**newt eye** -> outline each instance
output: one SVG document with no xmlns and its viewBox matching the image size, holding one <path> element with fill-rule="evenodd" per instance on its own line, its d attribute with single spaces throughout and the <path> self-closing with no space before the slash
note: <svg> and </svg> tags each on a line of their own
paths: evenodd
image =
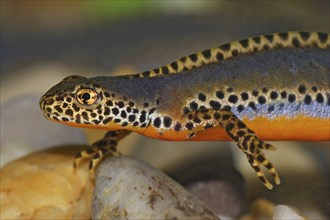
<svg viewBox="0 0 330 220">
<path fill-rule="evenodd" d="M 98 93 L 91 89 L 81 89 L 77 91 L 77 101 L 82 105 L 88 106 L 92 105 L 96 103 L 98 99 Z"/>
</svg>

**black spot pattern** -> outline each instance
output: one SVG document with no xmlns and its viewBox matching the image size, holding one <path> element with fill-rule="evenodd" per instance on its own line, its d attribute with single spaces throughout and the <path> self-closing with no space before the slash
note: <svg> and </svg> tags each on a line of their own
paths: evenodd
<svg viewBox="0 0 330 220">
<path fill-rule="evenodd" d="M 192 101 L 192 103 L 191 101 L 189 105 L 191 110 L 197 110 L 198 108 L 198 104 L 194 101 Z"/>
<path fill-rule="evenodd" d="M 238 50 L 235 49 L 231 51 L 232 56 L 234 57 L 238 55 Z"/>
<path fill-rule="evenodd" d="M 246 92 L 242 92 L 241 95 L 242 100 L 245 101 L 249 99 L 249 94 Z"/>
<path fill-rule="evenodd" d="M 161 119 L 158 117 L 154 119 L 153 124 L 154 127 L 159 128 L 161 125 Z"/>
<path fill-rule="evenodd" d="M 318 93 L 316 97 L 316 101 L 319 103 L 323 103 L 324 101 L 323 95 L 320 93 Z"/>
<path fill-rule="evenodd" d="M 273 100 L 276 100 L 278 97 L 278 93 L 276 91 L 272 91 L 270 94 L 270 98 Z"/>
<path fill-rule="evenodd" d="M 191 122 L 187 122 L 189 123 L 185 123 L 187 124 L 185 125 L 188 130 L 192 130 L 194 127 L 193 123 Z"/>
<path fill-rule="evenodd" d="M 133 124 L 134 127 L 137 127 L 139 124 L 136 120 Z"/>
<path fill-rule="evenodd" d="M 139 118 L 139 121 L 142 123 L 146 121 L 146 111 L 142 110 L 144 111 L 141 111 L 141 114 Z"/>
<path fill-rule="evenodd" d="M 219 51 L 216 55 L 216 59 L 219 61 L 222 61 L 224 58 L 223 54 L 220 52 Z"/>
<path fill-rule="evenodd" d="M 88 121 L 89 119 L 89 118 L 86 112 L 82 112 L 81 115 L 84 120 Z"/>
<path fill-rule="evenodd" d="M 172 119 L 170 117 L 166 116 L 165 116 L 163 120 L 164 126 L 168 128 L 170 127 L 172 123 Z"/>
<path fill-rule="evenodd" d="M 131 122 L 135 121 L 136 117 L 135 115 L 131 115 L 129 116 L 128 117 L 128 121 Z"/>
<path fill-rule="evenodd" d="M 274 37 L 272 37 L 274 36 L 270 34 L 268 35 L 264 35 L 265 38 L 271 43 L 272 43 Z"/>
<path fill-rule="evenodd" d="M 282 37 L 282 40 L 287 40 L 288 38 L 288 33 L 286 32 L 282 33 L 280 33 L 278 34 L 281 39 Z"/>
<path fill-rule="evenodd" d="M 269 45 L 265 44 L 264 46 L 263 44 L 263 50 L 269 50 L 270 49 Z"/>
<path fill-rule="evenodd" d="M 173 68 L 172 69 L 176 71 L 177 69 L 178 71 L 178 63 L 176 62 L 174 62 L 169 65 Z"/>
<path fill-rule="evenodd" d="M 235 104 L 236 102 L 237 104 L 238 99 L 239 98 L 235 95 L 231 95 L 228 97 L 228 101 Z"/>
<path fill-rule="evenodd" d="M 112 112 L 114 115 L 118 115 L 119 113 L 119 112 L 118 108 L 112 108 Z"/>
<path fill-rule="evenodd" d="M 73 111 L 71 109 L 67 109 L 65 112 L 65 114 L 71 116 L 72 118 L 73 114 Z"/>
<path fill-rule="evenodd" d="M 189 57 L 192 62 L 196 62 L 198 59 L 197 55 L 196 54 L 193 54 L 189 55 Z"/>
<path fill-rule="evenodd" d="M 229 87 L 227 88 L 227 92 L 230 92 L 228 93 L 233 92 L 233 88 Z"/>
<path fill-rule="evenodd" d="M 130 101 L 129 100 L 128 104 L 131 108 L 132 107 L 136 104 L 134 102 Z"/>
<path fill-rule="evenodd" d="M 318 90 L 319 89 L 315 86 L 312 86 L 311 88 L 313 92 L 317 92 Z"/>
<path fill-rule="evenodd" d="M 266 98 L 263 96 L 259 96 L 258 98 L 258 102 L 261 104 L 265 104 L 266 102 Z"/>
<path fill-rule="evenodd" d="M 216 112 L 213 114 L 213 116 L 215 120 L 219 120 L 221 116 L 220 113 Z"/>
<path fill-rule="evenodd" d="M 237 110 L 239 113 L 243 111 L 244 110 L 244 106 L 243 105 L 239 105 L 237 108 Z"/>
<path fill-rule="evenodd" d="M 302 39 L 306 41 L 307 40 L 310 38 L 310 33 L 306 32 L 299 32 L 300 35 Z"/>
<path fill-rule="evenodd" d="M 142 73 L 143 78 L 144 77 L 148 77 L 150 75 L 150 71 L 146 71 Z"/>
<path fill-rule="evenodd" d="M 326 42 L 328 38 L 328 34 L 319 32 L 317 34 L 321 42 L 324 43 Z"/>
<path fill-rule="evenodd" d="M 183 112 L 184 115 L 188 114 L 190 111 L 188 107 L 184 107 Z"/>
<path fill-rule="evenodd" d="M 275 110 L 274 106 L 270 105 L 272 106 L 269 106 L 267 111 L 269 112 L 267 113 L 270 113 L 274 111 Z"/>
<path fill-rule="evenodd" d="M 260 44 L 261 40 L 260 37 L 255 37 L 251 39 L 253 39 L 253 40 L 256 44 Z"/>
<path fill-rule="evenodd" d="M 252 93 L 253 96 L 257 97 L 259 94 L 260 93 L 256 90 L 253 90 Z"/>
<path fill-rule="evenodd" d="M 206 95 L 202 93 L 199 93 L 198 95 L 198 99 L 203 102 L 206 101 Z"/>
<path fill-rule="evenodd" d="M 117 103 L 116 103 L 119 108 L 123 108 L 125 106 L 124 102 L 120 101 Z"/>
<path fill-rule="evenodd" d="M 249 102 L 248 106 L 252 109 L 255 110 L 257 109 L 255 103 L 253 102 Z"/>
<path fill-rule="evenodd" d="M 181 130 L 182 126 L 180 122 L 176 122 L 175 127 L 174 125 L 174 130 L 178 132 L 179 131 Z"/>
<path fill-rule="evenodd" d="M 210 106 L 214 109 L 220 109 L 221 108 L 221 104 L 219 102 L 212 100 L 210 102 Z"/>
<path fill-rule="evenodd" d="M 227 105 L 226 105 L 222 107 L 224 108 L 222 109 L 229 111 L 231 111 L 231 106 Z"/>
<path fill-rule="evenodd" d="M 224 92 L 223 92 L 219 90 L 219 91 L 216 92 L 216 97 L 220 99 L 223 99 L 224 97 Z"/>
<path fill-rule="evenodd" d="M 127 116 L 127 115 L 126 111 L 122 110 L 120 116 L 121 114 L 121 116 L 124 120 Z"/>
<path fill-rule="evenodd" d="M 231 49 L 231 45 L 229 44 L 225 44 L 221 46 L 220 45 L 220 49 L 224 51 L 229 51 Z"/>
<path fill-rule="evenodd" d="M 311 96 L 307 94 L 304 98 L 304 103 L 307 105 L 311 104 L 312 100 Z"/>
<path fill-rule="evenodd" d="M 204 55 L 204 58 L 208 59 L 211 58 L 211 50 L 206 50 L 202 51 L 202 53 L 203 57 Z"/>
<path fill-rule="evenodd" d="M 187 59 L 187 57 L 183 57 L 179 59 L 181 60 L 180 61 L 183 63 L 185 63 Z"/>
<path fill-rule="evenodd" d="M 58 105 L 57 105 L 53 108 L 60 113 L 64 112 L 63 111 L 63 109 Z"/>
<path fill-rule="evenodd" d="M 103 119 L 103 124 L 107 124 L 112 121 L 113 118 L 111 117 L 106 118 L 104 121 Z"/>
<path fill-rule="evenodd" d="M 106 105 L 111 107 L 112 105 L 113 107 L 113 103 L 112 100 L 108 100 L 106 103 Z"/>
<path fill-rule="evenodd" d="M 161 69 L 163 74 L 169 74 L 169 69 L 165 66 L 164 65 Z"/>
<path fill-rule="evenodd" d="M 201 119 L 197 118 L 199 117 L 194 117 L 196 118 L 193 118 L 193 122 L 197 124 L 200 124 L 201 123 Z"/>
<path fill-rule="evenodd" d="M 289 102 L 292 103 L 296 100 L 296 96 L 293 94 L 289 94 L 288 99 Z"/>
<path fill-rule="evenodd" d="M 301 45 L 297 37 L 293 37 L 292 40 L 292 44 L 296 47 L 300 47 Z"/>
<path fill-rule="evenodd" d="M 247 48 L 249 45 L 249 40 L 248 39 L 244 39 L 246 40 L 242 40 L 238 42 L 245 48 Z"/>
</svg>

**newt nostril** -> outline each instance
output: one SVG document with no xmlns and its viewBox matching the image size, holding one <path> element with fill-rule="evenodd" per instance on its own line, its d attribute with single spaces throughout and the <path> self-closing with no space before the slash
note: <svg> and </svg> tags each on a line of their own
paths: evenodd
<svg viewBox="0 0 330 220">
<path fill-rule="evenodd" d="M 54 103 L 54 99 L 52 98 L 48 98 L 42 97 L 39 102 L 39 107 L 40 105 L 41 110 L 45 111 L 47 108 L 48 107 Z"/>
<path fill-rule="evenodd" d="M 54 99 L 51 98 L 49 99 L 44 100 L 44 105 L 52 105 L 54 103 Z"/>
</svg>

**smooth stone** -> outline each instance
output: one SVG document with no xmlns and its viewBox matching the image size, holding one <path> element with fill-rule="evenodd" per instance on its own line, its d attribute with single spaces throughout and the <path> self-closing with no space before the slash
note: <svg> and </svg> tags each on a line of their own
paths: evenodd
<svg viewBox="0 0 330 220">
<path fill-rule="evenodd" d="M 63 146 L 35 153 L 14 161 L 4 166 L 0 171 L 1 177 L 0 196 L 1 200 L 0 209 L 0 219 L 91 219 L 91 207 L 92 193 L 94 188 L 88 173 L 87 161 L 83 162 L 77 169 L 73 170 L 73 162 L 74 156 L 81 148 L 70 146 Z"/>
<path fill-rule="evenodd" d="M 273 216 L 273 220 L 281 220 L 285 219 L 289 220 L 293 219 L 298 220 L 302 220 L 306 219 L 296 213 L 293 209 L 285 205 L 277 205 L 274 210 Z"/>
<path fill-rule="evenodd" d="M 99 166 L 96 173 L 96 180 L 93 198 L 92 215 L 93 219 L 185 219 L 219 219 L 214 213 L 199 200 L 184 188 L 169 177 L 160 171 L 148 164 L 139 160 L 124 156 L 120 157 L 113 157 L 105 159 Z"/>
<path fill-rule="evenodd" d="M 171 172 L 171 176 L 210 208 L 217 214 L 221 216 L 226 216 L 226 218 L 237 218 L 243 211 L 245 207 L 247 192 L 246 182 L 243 177 L 234 166 L 230 152 L 223 151 L 222 154 L 214 154 L 206 156 L 204 154 L 202 158 L 195 158 L 195 159 L 184 163 L 179 167 L 173 168 Z"/>
<path fill-rule="evenodd" d="M 196 173 L 194 177 L 192 176 L 189 182 L 187 182 L 184 185 L 188 191 L 192 193 L 209 207 L 217 214 L 221 216 L 225 216 L 228 218 L 236 218 L 243 212 L 246 200 L 247 191 L 246 190 L 246 185 L 244 180 L 240 174 L 234 167 L 228 167 L 223 169 L 216 168 L 205 170 L 204 175 L 202 174 L 203 169 L 199 169 L 200 173 Z M 205 176 L 205 178 L 201 177 Z"/>
</svg>

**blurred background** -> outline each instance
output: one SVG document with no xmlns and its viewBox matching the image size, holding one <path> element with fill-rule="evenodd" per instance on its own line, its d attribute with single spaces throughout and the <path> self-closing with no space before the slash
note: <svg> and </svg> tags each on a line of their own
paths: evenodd
<svg viewBox="0 0 330 220">
<path fill-rule="evenodd" d="M 63 144 L 89 144 L 103 136 L 104 132 L 77 129 L 50 122 L 44 119 L 38 105 L 38 101 L 42 94 L 65 77 L 73 74 L 87 76 L 127 74 L 145 71 L 168 63 L 188 54 L 236 40 L 267 33 L 293 30 L 330 32 L 330 1 L 61 1 L 57 1 L 1 1 L 0 55 L 1 79 L 0 97 L 1 141 L 1 165 L 34 151 Z M 278 151 L 266 153 L 278 169 L 282 179 L 282 185 L 269 192 L 260 184 L 245 157 L 234 144 L 214 142 L 202 143 L 178 143 L 153 140 L 133 134 L 119 144 L 120 151 L 142 159 L 163 170 L 185 185 L 192 176 L 199 176 L 206 171 L 216 179 L 228 179 L 228 181 L 240 181 L 237 192 L 240 201 L 235 216 L 248 212 L 256 198 L 265 198 L 276 204 L 283 203 L 297 208 L 312 219 L 327 219 L 330 213 L 329 164 L 329 143 L 273 142 Z M 191 172 L 196 164 L 207 164 L 196 172 Z"/>
</svg>

